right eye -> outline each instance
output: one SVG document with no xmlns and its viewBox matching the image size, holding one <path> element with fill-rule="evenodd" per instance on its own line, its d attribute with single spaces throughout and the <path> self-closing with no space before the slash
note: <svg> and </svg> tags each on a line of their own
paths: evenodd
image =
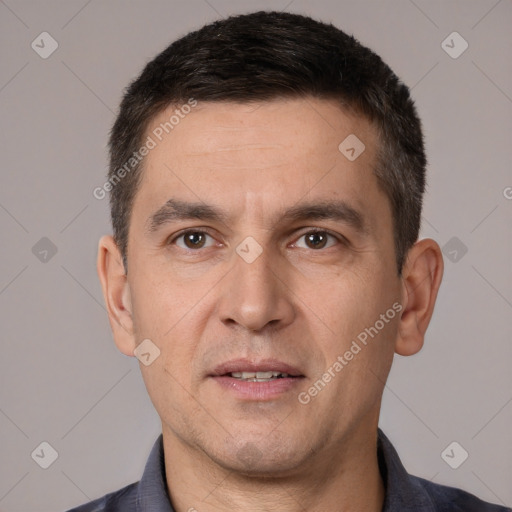
<svg viewBox="0 0 512 512">
<path fill-rule="evenodd" d="M 188 229 L 190 230 L 183 231 L 174 236 L 169 242 L 170 245 L 174 243 L 179 247 L 186 250 L 190 250 L 194 251 L 200 249 L 210 247 L 215 244 L 205 245 L 208 237 L 214 242 L 213 237 L 206 232 L 201 230 L 194 229 L 194 230 Z"/>
</svg>

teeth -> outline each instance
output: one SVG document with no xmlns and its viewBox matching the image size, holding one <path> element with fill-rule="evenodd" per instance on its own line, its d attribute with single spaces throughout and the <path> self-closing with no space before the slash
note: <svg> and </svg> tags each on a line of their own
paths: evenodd
<svg viewBox="0 0 512 512">
<path fill-rule="evenodd" d="M 274 376 L 276 377 L 278 376 L 273 374 L 276 372 L 272 372 L 271 371 L 267 372 L 256 372 L 256 378 L 261 379 L 268 379 L 274 377 Z"/>
<path fill-rule="evenodd" d="M 261 382 L 270 380 L 274 378 L 279 378 L 277 377 L 283 378 L 288 377 L 288 374 L 280 372 L 269 371 L 265 372 L 232 372 L 231 375 L 234 378 L 245 380 L 250 380 L 256 382 Z"/>
</svg>

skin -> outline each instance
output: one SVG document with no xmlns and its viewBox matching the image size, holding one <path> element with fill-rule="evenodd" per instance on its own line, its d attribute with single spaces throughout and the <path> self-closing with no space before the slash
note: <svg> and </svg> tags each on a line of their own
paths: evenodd
<svg viewBox="0 0 512 512">
<path fill-rule="evenodd" d="M 364 118 L 343 112 L 333 101 L 308 98 L 250 104 L 200 103 L 146 157 L 143 177 L 133 205 L 128 242 L 128 274 L 124 270 L 118 249 L 110 235 L 101 238 L 97 265 L 116 345 L 122 353 L 132 356 L 137 345 L 148 337 L 160 350 L 160 356 L 149 366 L 140 365 L 147 390 L 162 422 L 168 491 L 177 512 L 194 508 L 201 512 L 233 510 L 294 512 L 327 510 L 377 512 L 382 509 L 385 491 L 377 464 L 376 443 L 381 398 L 394 354 L 411 355 L 421 350 L 444 270 L 439 244 L 429 238 L 417 242 L 410 250 L 401 276 L 397 275 L 390 204 L 372 172 L 378 140 L 374 127 Z M 299 368 L 304 377 L 293 390 L 268 400 L 242 400 L 207 376 L 216 365 L 240 356 L 255 361 L 273 357 Z M 296 204 L 335 199 L 344 201 L 364 215 L 367 231 L 364 235 L 345 221 L 326 219 L 281 223 L 279 212 Z M 373 325 L 397 301 L 404 308 L 307 404 L 300 403 L 297 393 L 307 391 L 366 328 Z M 174 220 L 148 233 L 148 218 L 171 197 L 182 201 L 203 202 L 223 209 L 229 217 L 226 222 L 191 219 Z M 366 150 L 352 163 L 337 148 L 350 133 L 365 143 Z M 237 254 L 236 247 L 249 235 L 263 248 L 260 256 L 249 264 Z M 185 228 L 208 230 L 202 247 L 191 249 L 184 238 L 172 238 Z M 307 242 L 312 227 L 333 233 L 320 248 Z M 156 118 L 147 133 L 171 116 L 174 105 Z"/>
</svg>

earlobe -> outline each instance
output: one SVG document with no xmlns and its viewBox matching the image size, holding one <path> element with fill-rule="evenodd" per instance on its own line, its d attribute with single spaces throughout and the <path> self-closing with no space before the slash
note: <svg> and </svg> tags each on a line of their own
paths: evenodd
<svg viewBox="0 0 512 512">
<path fill-rule="evenodd" d="M 398 330 L 398 335 L 395 346 L 395 352 L 400 355 L 407 356 L 417 353 L 422 348 L 426 331 L 432 316 L 438 291 L 441 283 L 444 267 L 442 253 L 438 244 L 433 239 L 424 239 L 415 243 L 408 253 L 402 274 L 402 293 L 404 306 Z"/>
<path fill-rule="evenodd" d="M 129 286 L 120 252 L 112 236 L 104 236 L 99 240 L 97 263 L 97 270 L 100 281 L 114 339 L 119 350 L 126 355 L 133 356 L 133 351 L 136 345 L 134 337 L 131 298 Z"/>
</svg>

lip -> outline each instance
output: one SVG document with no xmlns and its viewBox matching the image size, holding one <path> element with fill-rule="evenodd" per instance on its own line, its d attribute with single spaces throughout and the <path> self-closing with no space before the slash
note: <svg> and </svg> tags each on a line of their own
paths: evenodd
<svg viewBox="0 0 512 512">
<path fill-rule="evenodd" d="M 291 365 L 275 359 L 268 359 L 257 361 L 251 361 L 247 359 L 238 359 L 226 362 L 217 366 L 209 376 L 214 381 L 218 383 L 222 389 L 231 394 L 238 399 L 256 401 L 265 401 L 274 399 L 297 388 L 303 380 L 304 376 L 299 369 Z M 290 377 L 279 378 L 265 382 L 254 382 L 244 381 L 227 375 L 233 372 L 245 372 L 272 371 L 289 374 Z"/>
<path fill-rule="evenodd" d="M 271 371 L 285 373 L 293 377 L 302 377 L 304 376 L 300 370 L 291 365 L 275 359 L 266 359 L 258 361 L 252 361 L 248 359 L 236 359 L 221 364 L 216 367 L 210 375 L 210 376 L 215 377 L 226 376 L 226 374 L 234 372 L 256 372 Z"/>
</svg>

